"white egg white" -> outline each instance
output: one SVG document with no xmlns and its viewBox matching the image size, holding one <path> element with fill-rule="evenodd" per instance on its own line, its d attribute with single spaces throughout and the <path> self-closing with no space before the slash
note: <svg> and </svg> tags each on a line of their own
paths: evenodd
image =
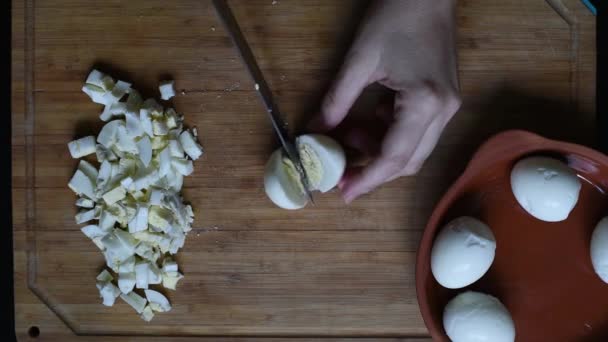
<svg viewBox="0 0 608 342">
<path fill-rule="evenodd" d="M 453 298 L 445 307 L 443 317 L 443 323 L 446 334 L 448 335 L 452 342 L 479 342 L 483 341 L 492 342 L 514 342 L 516 333 L 514 323 L 510 314 L 506 307 L 496 298 L 490 295 L 472 291 L 468 291 L 460 294 Z"/>
<path fill-rule="evenodd" d="M 581 187 L 581 183 L 574 171 L 562 162 L 556 159 L 545 157 L 528 157 L 516 163 L 511 173 L 511 185 L 513 193 L 519 204 L 531 215 L 540 220 L 550 222 L 556 222 L 565 220 L 576 205 Z"/>
<path fill-rule="evenodd" d="M 464 216 L 449 222 L 439 233 L 434 242 L 431 253 L 431 270 L 435 278 L 442 286 L 452 289 L 460 288 L 470 285 L 479 279 L 488 271 L 495 257 L 496 241 L 491 229 L 484 223 L 472 217 Z"/>
<path fill-rule="evenodd" d="M 592 235 L 590 247 L 591 259 L 593 267 L 598 276 L 606 283 L 608 283 L 608 217 L 604 217 L 596 226 Z"/>
</svg>

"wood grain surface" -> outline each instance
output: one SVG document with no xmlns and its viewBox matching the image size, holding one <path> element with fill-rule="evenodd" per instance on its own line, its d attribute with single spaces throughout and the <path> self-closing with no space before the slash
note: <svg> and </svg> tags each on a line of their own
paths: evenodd
<svg viewBox="0 0 608 342">
<path fill-rule="evenodd" d="M 493 133 L 509 128 L 528 129 L 547 136 L 591 145 L 595 140 L 595 18 L 577 1 L 460 0 L 458 18 L 460 76 L 464 106 L 447 128 L 437 148 L 418 176 L 397 180 L 346 207 L 335 192 L 317 197 L 317 205 L 295 212 L 276 209 L 263 194 L 262 181 L 264 163 L 275 145 L 267 118 L 248 77 L 208 1 L 159 1 L 13 0 L 12 79 L 13 230 L 15 266 L 16 330 L 20 340 L 29 340 L 37 328 L 40 340 L 180 340 L 195 337 L 213 341 L 313 340 L 392 341 L 428 341 L 427 332 L 418 309 L 414 284 L 415 253 L 422 229 L 436 201 L 463 168 L 474 149 Z M 207 154 L 195 164 L 195 173 L 185 181 L 185 198 L 192 202 L 196 213 L 195 226 L 178 258 L 186 278 L 170 296 L 174 310 L 157 316 L 150 324 L 143 321 L 122 301 L 110 309 L 100 304 L 94 278 L 104 264 L 103 257 L 73 221 L 75 197 L 66 185 L 78 161 L 71 159 L 66 144 L 75 137 L 98 132 L 100 108 L 79 91 L 88 72 L 93 66 L 132 83 L 146 95 L 155 97 L 158 80 L 168 77 L 175 79 L 179 94 L 171 102 L 185 116 L 188 125 L 197 127 Z M 231 5 L 291 126 L 299 131 L 316 108 L 352 38 L 366 1 L 234 0 Z M 377 87 L 369 91 L 355 110 L 364 114 L 380 96 Z"/>
</svg>

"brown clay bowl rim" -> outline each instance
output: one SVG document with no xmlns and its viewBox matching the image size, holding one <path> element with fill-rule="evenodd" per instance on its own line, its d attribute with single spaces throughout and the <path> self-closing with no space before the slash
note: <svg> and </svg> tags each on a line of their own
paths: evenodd
<svg viewBox="0 0 608 342">
<path fill-rule="evenodd" d="M 429 219 L 422 236 L 417 253 L 416 264 L 416 291 L 420 312 L 430 334 L 434 340 L 447 339 L 442 322 L 434 321 L 427 299 L 429 295 L 426 290 L 425 283 L 426 278 L 421 277 L 423 273 L 430 274 L 430 253 L 433 241 L 443 219 L 453 203 L 457 200 L 462 191 L 484 167 L 492 164 L 495 160 L 504 158 L 500 150 L 519 156 L 536 152 L 542 152 L 551 151 L 563 154 L 576 154 L 584 157 L 600 165 L 608 166 L 608 156 L 585 146 L 545 138 L 536 134 L 520 130 L 511 130 L 496 134 L 480 146 L 473 156 L 460 177 L 453 183 L 435 207 Z"/>
</svg>

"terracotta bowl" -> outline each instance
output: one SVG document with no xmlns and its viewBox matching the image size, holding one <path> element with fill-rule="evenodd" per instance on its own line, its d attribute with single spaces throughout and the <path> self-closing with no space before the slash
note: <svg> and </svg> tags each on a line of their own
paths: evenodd
<svg viewBox="0 0 608 342">
<path fill-rule="evenodd" d="M 423 235 L 418 252 L 416 270 L 417 295 L 422 315 L 430 333 L 435 341 L 449 341 L 442 324 L 443 310 L 448 301 L 459 293 L 468 290 L 480 291 L 498 297 L 510 311 L 515 324 L 517 341 L 608 341 L 608 286 L 595 273 L 591 263 L 589 247 L 591 234 L 597 222 L 608 213 L 608 196 L 604 193 L 608 186 L 608 156 L 583 146 L 551 140 L 523 131 L 509 131 L 494 136 L 477 151 L 461 177 L 452 186 L 435 208 Z M 491 227 L 497 242 L 496 256 L 491 268 L 480 280 L 466 288 L 454 290 L 444 288 L 435 281 L 430 268 L 430 255 L 435 236 L 447 221 L 467 214 L 482 220 Z M 516 201 L 510 187 L 510 171 L 517 160 L 530 155 L 547 155 L 562 159 L 577 172 L 583 184 L 577 205 L 565 221 L 554 223 L 543 222 L 529 215 Z"/>
</svg>

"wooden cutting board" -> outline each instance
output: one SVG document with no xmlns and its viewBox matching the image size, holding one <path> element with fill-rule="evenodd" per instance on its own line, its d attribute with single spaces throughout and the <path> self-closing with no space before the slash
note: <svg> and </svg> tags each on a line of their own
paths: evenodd
<svg viewBox="0 0 608 342">
<path fill-rule="evenodd" d="M 234 341 L 245 338 L 289 340 L 294 337 L 367 340 L 428 341 L 427 332 L 418 309 L 414 281 L 415 253 L 422 229 L 436 201 L 463 168 L 474 149 L 491 134 L 509 128 L 525 128 L 548 136 L 588 144 L 594 143 L 595 51 L 595 18 L 577 1 L 460 0 L 458 14 L 460 75 L 464 105 L 442 137 L 439 145 L 418 176 L 397 180 L 346 207 L 335 192 L 317 197 L 317 205 L 295 212 L 277 209 L 266 199 L 262 187 L 263 166 L 274 146 L 271 129 L 250 81 L 208 1 L 136 1 L 28 0 L 13 2 L 12 130 L 13 220 L 15 269 L 16 331 L 20 339 L 66 340 L 78 337 L 97 340 L 151 339 L 175 341 L 177 337 L 205 337 L 210 341 Z M 100 304 L 94 278 L 104 264 L 103 257 L 73 221 L 75 197 L 66 185 L 78 162 L 70 158 L 66 144 L 75 137 L 98 132 L 100 106 L 91 103 L 79 89 L 92 66 L 133 83 L 147 95 L 155 95 L 159 79 L 173 77 L 180 93 L 172 102 L 190 126 L 196 126 L 207 154 L 195 164 L 195 173 L 185 181 L 185 198 L 192 202 L 196 215 L 195 226 L 178 258 L 186 278 L 170 296 L 174 310 L 157 316 L 151 323 L 144 322 L 122 301 L 110 309 Z M 337 68 L 360 18 L 365 1 L 234 0 L 231 5 L 289 121 L 298 129 L 310 117 Z"/>
</svg>

